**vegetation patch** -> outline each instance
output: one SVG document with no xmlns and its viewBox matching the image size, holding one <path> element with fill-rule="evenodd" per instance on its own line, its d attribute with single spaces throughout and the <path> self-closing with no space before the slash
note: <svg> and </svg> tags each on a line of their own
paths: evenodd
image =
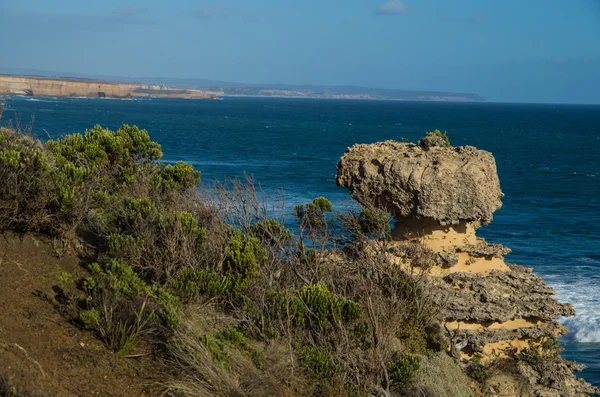
<svg viewBox="0 0 600 397">
<path fill-rule="evenodd" d="M 277 395 L 289 388 L 301 395 L 331 395 L 364 396 L 373 391 L 412 383 L 424 357 L 446 348 L 433 342 L 427 327 L 437 322 L 438 310 L 432 298 L 436 291 L 418 269 L 426 269 L 431 258 L 421 255 L 419 265 L 406 271 L 389 262 L 390 215 L 372 207 L 334 213 L 332 203 L 323 196 L 286 211 L 281 203 L 281 214 L 291 213 L 297 221 L 292 234 L 284 218 L 274 216 L 278 203 L 260 197 L 251 179 L 208 187 L 200 186 L 200 173 L 187 163 L 161 164 L 162 151 L 145 130 L 125 125 L 114 132 L 97 126 L 81 134 L 74 134 L 44 143 L 12 130 L 0 129 L 0 175 L 8 187 L 0 192 L 0 229 L 43 233 L 78 248 L 86 274 L 79 278 L 64 274 L 60 281 L 65 299 L 62 310 L 72 321 L 90 330 L 111 349 L 126 357 L 153 353 L 173 371 L 166 374 L 168 390 L 186 395 Z M 189 307 L 209 307 L 231 322 L 199 328 L 189 321 Z M 430 136 L 447 142 L 441 132 Z"/>
</svg>

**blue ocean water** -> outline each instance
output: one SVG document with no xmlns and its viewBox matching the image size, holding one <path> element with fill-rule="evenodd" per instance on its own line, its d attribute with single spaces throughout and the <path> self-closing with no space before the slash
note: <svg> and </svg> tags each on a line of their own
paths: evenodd
<svg viewBox="0 0 600 397">
<path fill-rule="evenodd" d="M 82 131 L 96 124 L 117 129 L 122 123 L 135 124 L 148 130 L 152 138 L 163 146 L 165 162 L 183 160 L 193 164 L 202 172 L 204 181 L 221 180 L 226 176 L 242 176 L 245 172 L 251 174 L 267 193 L 282 189 L 290 206 L 324 195 L 340 205 L 349 199 L 347 192 L 335 185 L 336 163 L 347 147 L 355 143 L 368 143 L 405 137 L 415 142 L 425 132 L 436 128 L 447 131 L 453 145 L 472 145 L 492 152 L 496 158 L 502 189 L 505 193 L 503 208 L 496 212 L 493 223 L 478 232 L 489 241 L 503 244 L 513 249 L 507 261 L 531 267 L 554 287 L 560 300 L 572 303 L 577 311 L 576 317 L 562 320 L 570 329 L 564 339 L 565 355 L 590 367 L 580 375 L 600 387 L 600 106 L 469 103 L 446 103 L 234 98 L 217 101 L 165 99 L 117 100 L 83 99 L 46 99 L 10 97 L 4 120 L 18 117 L 24 125 L 35 115 L 34 132 L 41 138 Z"/>
</svg>

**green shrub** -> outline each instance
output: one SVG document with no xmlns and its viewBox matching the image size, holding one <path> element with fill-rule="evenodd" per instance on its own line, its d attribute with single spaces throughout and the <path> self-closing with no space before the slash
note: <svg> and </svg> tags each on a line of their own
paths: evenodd
<svg viewBox="0 0 600 397">
<path fill-rule="evenodd" d="M 318 284 L 304 286 L 290 298 L 280 297 L 279 309 L 280 313 L 290 313 L 295 323 L 300 326 L 304 326 L 316 321 L 320 325 L 324 326 L 330 323 L 339 320 L 349 321 L 357 319 L 361 316 L 361 308 L 359 304 L 343 296 L 332 293 L 324 283 L 316 283 Z"/>
<path fill-rule="evenodd" d="M 314 347 L 312 346 L 306 346 L 301 349 L 299 356 L 300 365 L 310 371 L 315 378 L 324 379 L 328 379 L 332 377 L 337 370 L 337 366 L 335 362 L 331 351 L 323 347 L 319 346 Z"/>
<path fill-rule="evenodd" d="M 203 335 L 201 338 L 202 343 L 203 343 L 210 353 L 214 361 L 223 367 L 226 367 L 229 361 L 230 356 L 226 348 L 226 342 L 218 338 L 208 335 Z"/>
<path fill-rule="evenodd" d="M 220 296 L 224 295 L 233 289 L 234 281 L 231 276 L 211 270 L 197 270 L 190 268 L 184 268 L 173 277 L 169 283 L 169 288 L 186 303 L 191 302 L 201 295 L 216 296 Z"/>
<path fill-rule="evenodd" d="M 235 329 L 225 329 L 217 334 L 216 338 L 222 341 L 226 342 L 235 347 L 245 352 L 256 367 L 260 369 L 264 368 L 264 359 L 263 355 L 252 346 L 251 342 L 247 339 L 243 333 Z"/>
<path fill-rule="evenodd" d="M 268 220 L 258 222 L 251 226 L 248 233 L 266 243 L 274 246 L 290 244 L 293 240 L 294 234 L 283 225 L 277 221 L 269 218 Z"/>
<path fill-rule="evenodd" d="M 423 137 L 418 141 L 418 146 L 419 145 L 427 149 L 431 147 L 443 147 L 450 148 L 451 146 L 449 139 L 446 132 L 443 133 L 436 129 L 433 131 L 429 132 Z"/>
<path fill-rule="evenodd" d="M 150 295 L 155 301 L 158 308 L 157 313 L 164 325 L 170 330 L 176 329 L 180 325 L 181 321 L 180 313 L 182 309 L 182 304 L 179 298 L 166 289 L 155 286 L 152 286 Z"/>
<path fill-rule="evenodd" d="M 258 273 L 261 263 L 265 261 L 267 257 L 267 250 L 262 247 L 258 238 L 246 235 L 241 230 L 231 228 L 229 235 L 228 244 L 226 248 L 226 254 L 223 266 L 223 271 L 227 274 L 234 278 L 233 287 L 234 291 L 238 291 L 246 285 L 250 278 Z"/>
<path fill-rule="evenodd" d="M 201 175 L 199 171 L 195 170 L 192 165 L 180 161 L 173 165 L 167 165 L 154 175 L 153 184 L 164 192 L 171 190 L 185 190 L 196 186 L 199 184 Z"/>
<path fill-rule="evenodd" d="M 468 376 L 476 381 L 481 384 L 485 384 L 490 377 L 490 373 L 489 368 L 481 364 L 474 360 L 470 361 L 466 368 L 466 372 Z"/>
<path fill-rule="evenodd" d="M 293 210 L 301 229 L 296 237 L 277 220 L 267 218 L 256 193 L 237 183 L 233 192 L 197 192 L 201 174 L 185 162 L 167 165 L 156 162 L 161 156 L 160 146 L 151 141 L 146 131 L 125 125 L 115 132 L 97 126 L 83 134 L 68 135 L 45 145 L 19 134 L 0 130 L 0 180 L 13 181 L 11 189 L 0 191 L 0 228 L 43 231 L 55 236 L 69 235 L 84 240 L 82 256 L 90 273 L 82 282 L 83 296 L 78 302 L 77 320 L 120 354 L 129 354 L 140 341 L 154 341 L 158 347 L 170 344 L 185 334 L 187 344 L 165 354 L 197 369 L 193 374 L 201 380 L 212 370 L 214 384 L 242 363 L 250 364 L 251 382 L 274 357 L 263 357 L 255 341 L 269 339 L 269 347 L 284 345 L 286 364 L 290 353 L 317 381 L 311 391 L 362 396 L 381 385 L 388 367 L 393 385 L 408 383 L 418 367 L 420 353 L 427 353 L 431 345 L 442 346 L 442 341 L 433 341 L 426 331 L 435 314 L 428 300 L 425 282 L 405 274 L 387 261 L 384 236 L 389 230 L 389 218 L 383 211 L 367 209 L 352 215 L 353 229 L 336 229 L 345 222 L 333 210 L 331 202 L 322 196 Z M 216 322 L 209 335 L 199 335 L 200 329 L 187 330 L 181 316 L 190 301 L 202 306 L 206 301 L 230 321 Z M 390 356 L 400 348 L 404 353 L 390 362 Z M 283 384 L 294 385 L 297 379 L 284 379 Z M 430 138 L 444 140 L 439 132 Z"/>
<path fill-rule="evenodd" d="M 332 204 L 327 198 L 320 196 L 322 197 L 318 197 L 313 200 L 313 206 L 318 209 L 324 212 L 331 212 L 333 208 Z"/>
<path fill-rule="evenodd" d="M 236 296 L 247 286 L 250 279 L 258 273 L 262 261 L 266 260 L 267 250 L 261 246 L 259 239 L 245 234 L 237 229 L 230 228 L 225 253 L 225 257 L 221 270 L 184 268 L 170 279 L 169 284 L 170 289 L 185 302 L 190 302 L 202 295 L 215 296 Z M 203 232 L 198 234 L 198 238 L 204 236 Z"/>
<path fill-rule="evenodd" d="M 0 128 L 0 178 L 2 185 L 0 192 L 0 230 L 37 231 L 46 231 L 51 227 L 52 219 L 52 201 L 56 194 L 51 182 L 52 159 L 43 146 L 41 142 L 30 137 L 8 129 Z"/>
<path fill-rule="evenodd" d="M 410 317 L 404 319 L 398 326 L 396 333 L 396 335 L 407 351 L 416 354 L 424 354 L 429 353 L 427 336 L 428 334 L 424 331 L 423 327 L 416 318 L 408 316 Z"/>
<path fill-rule="evenodd" d="M 419 369 L 422 358 L 419 356 L 408 354 L 402 354 L 393 360 L 389 367 L 390 381 L 392 385 L 402 385 L 409 384 L 417 371 Z"/>
<path fill-rule="evenodd" d="M 312 203 L 304 204 L 306 205 L 299 204 L 295 206 L 293 213 L 299 222 L 301 227 L 305 227 L 315 231 L 322 231 L 322 230 L 326 224 L 326 219 L 325 212 L 331 212 L 333 208 L 332 203 L 324 197 L 315 198 Z"/>
<path fill-rule="evenodd" d="M 150 163 L 161 158 L 162 154 L 160 145 L 151 141 L 146 130 L 141 130 L 136 126 L 124 125 L 114 132 L 97 125 L 83 134 L 67 135 L 61 139 L 47 141 L 47 147 L 54 155 L 58 167 L 62 168 L 70 165 L 76 169 L 82 169 L 85 174 L 89 172 L 109 171 L 112 175 L 121 178 L 123 183 L 132 175 L 131 170 L 138 169 L 138 165 Z"/>
<path fill-rule="evenodd" d="M 176 329 L 180 322 L 181 303 L 177 297 L 156 285 L 148 286 L 128 264 L 121 260 L 113 260 L 104 265 L 94 263 L 89 266 L 90 275 L 84 279 L 82 285 L 87 297 L 84 309 L 79 312 L 79 320 L 88 328 L 95 330 L 108 346 L 121 354 L 126 354 L 135 348 L 140 336 L 154 332 L 160 321 L 168 330 Z"/>
<path fill-rule="evenodd" d="M 147 286 L 139 277 L 128 264 L 121 260 L 112 260 L 104 266 L 97 263 L 91 264 L 88 269 L 91 274 L 84 280 L 83 287 L 86 292 L 92 293 L 104 290 L 109 290 L 119 295 L 124 295 L 140 296 L 147 292 Z"/>
<path fill-rule="evenodd" d="M 79 318 L 85 327 L 92 329 L 97 327 L 100 323 L 101 318 L 100 317 L 100 312 L 95 308 L 86 310 L 82 310 L 79 314 Z"/>
<path fill-rule="evenodd" d="M 358 219 L 361 230 L 363 234 L 377 238 L 383 237 L 387 233 L 391 231 L 390 223 L 391 219 L 390 215 L 384 211 L 374 208 L 364 208 L 359 215 Z"/>
<path fill-rule="evenodd" d="M 560 342 L 555 337 L 552 336 L 545 338 L 539 343 L 530 340 L 528 342 L 528 347 L 521 350 L 516 356 L 516 358 L 534 367 L 540 364 L 545 360 L 547 356 L 551 356 L 561 352 Z"/>
</svg>

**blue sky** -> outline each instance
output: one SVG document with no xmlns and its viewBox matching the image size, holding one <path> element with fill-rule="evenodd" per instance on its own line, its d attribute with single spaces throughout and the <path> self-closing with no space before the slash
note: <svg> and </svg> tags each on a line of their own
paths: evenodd
<svg viewBox="0 0 600 397">
<path fill-rule="evenodd" d="M 339 85 L 358 85 L 386 88 L 475 92 L 493 101 L 587 103 L 600 103 L 600 0 L 456 0 L 319 0 L 224 0 L 216 1 L 194 0 L 113 0 L 93 1 L 71 0 L 0 0 L 0 71 L 17 68 L 138 78 L 146 76 L 175 77 L 194 77 L 251 83 L 273 83 Z"/>
</svg>

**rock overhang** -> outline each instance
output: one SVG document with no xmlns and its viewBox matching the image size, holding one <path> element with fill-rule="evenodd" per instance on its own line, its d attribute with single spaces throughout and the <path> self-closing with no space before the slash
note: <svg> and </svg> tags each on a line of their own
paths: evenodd
<svg viewBox="0 0 600 397">
<path fill-rule="evenodd" d="M 461 221 L 478 222 L 486 224 L 492 220 L 492 213 L 502 206 L 501 198 L 503 197 L 497 173 L 495 160 L 491 153 L 470 146 L 425 148 L 418 145 L 391 141 L 386 141 L 372 144 L 357 144 L 348 149 L 338 163 L 336 181 L 338 185 L 348 188 L 353 197 L 362 204 L 374 204 L 388 211 L 398 218 L 412 217 L 433 219 L 442 225 L 454 225 Z"/>
</svg>

